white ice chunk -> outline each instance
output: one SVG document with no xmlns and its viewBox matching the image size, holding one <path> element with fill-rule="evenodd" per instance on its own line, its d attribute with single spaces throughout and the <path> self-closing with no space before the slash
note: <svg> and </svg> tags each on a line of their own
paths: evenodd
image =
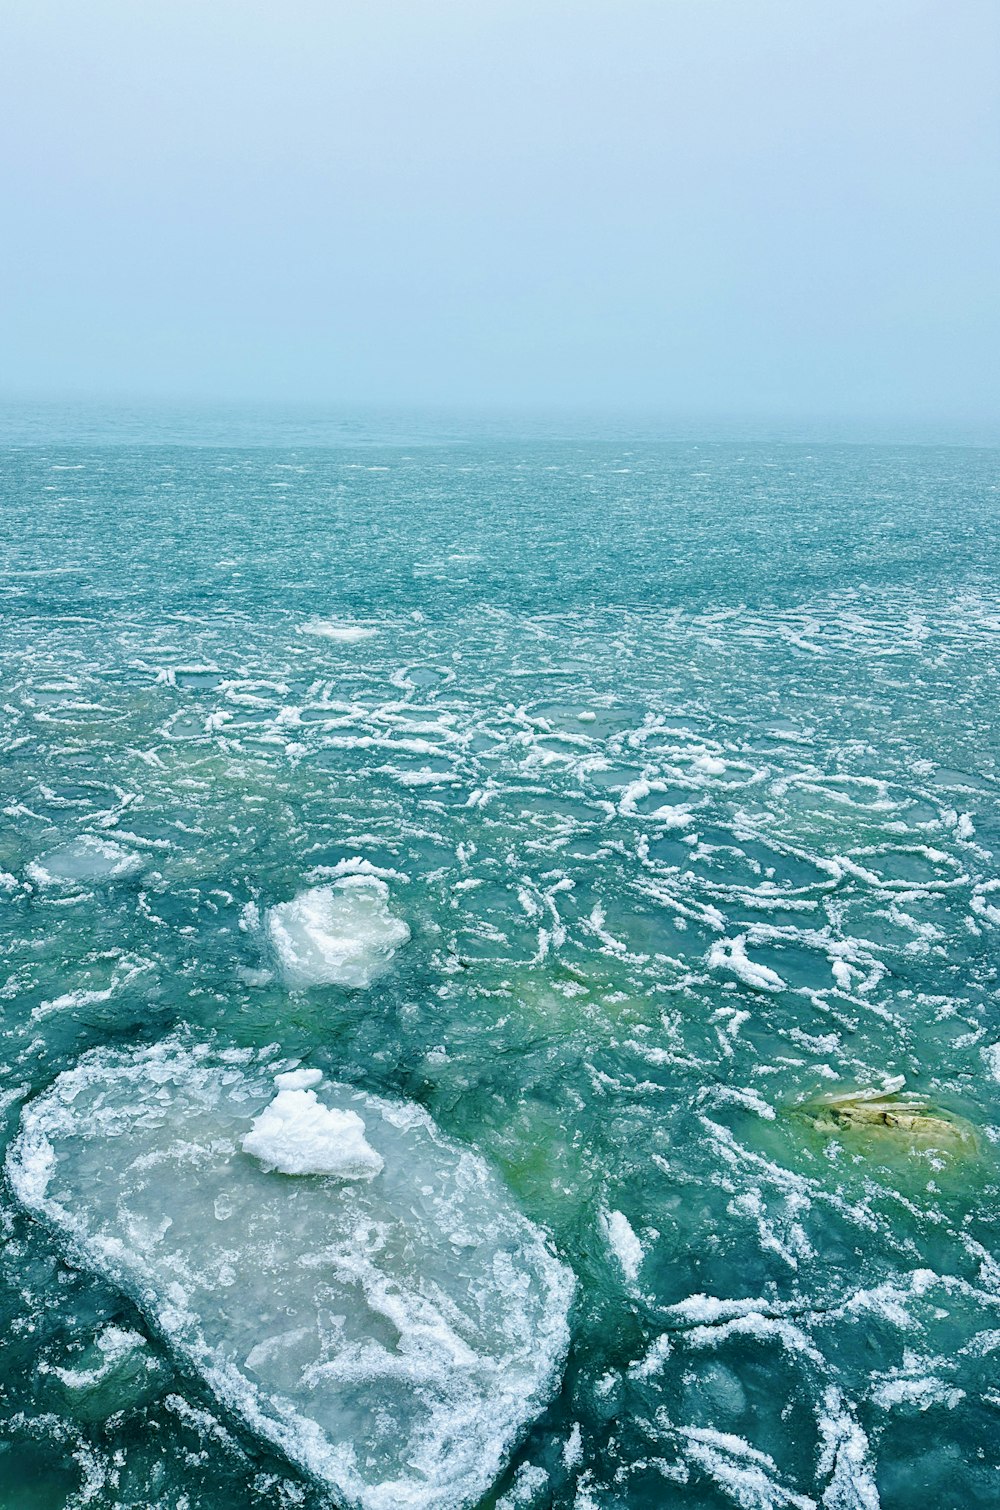
<svg viewBox="0 0 1000 1510">
<path fill-rule="evenodd" d="M 563 1445 L 562 1454 L 563 1463 L 567 1470 L 572 1470 L 580 1465 L 583 1460 L 583 1448 L 581 1427 L 579 1422 L 575 1422 L 566 1441 Z"/>
<path fill-rule="evenodd" d="M 779 1482 L 777 1465 L 772 1458 L 739 1436 L 709 1427 L 680 1427 L 679 1435 L 684 1443 L 685 1455 L 716 1483 L 727 1499 L 744 1510 L 817 1510 L 816 1502 L 809 1496 L 798 1493 Z"/>
<path fill-rule="evenodd" d="M 314 1068 L 299 1068 L 274 1075 L 274 1084 L 278 1090 L 301 1090 L 314 1088 L 322 1082 L 323 1074 L 321 1070 Z"/>
<path fill-rule="evenodd" d="M 626 1280 L 631 1284 L 636 1281 L 644 1256 L 644 1249 L 626 1216 L 621 1211 L 610 1211 L 603 1214 L 602 1221 L 608 1242 L 621 1268 Z"/>
<path fill-rule="evenodd" d="M 297 632 L 342 643 L 357 643 L 375 636 L 377 631 L 372 627 L 354 623 L 346 623 L 315 618 L 299 626 Z"/>
<path fill-rule="evenodd" d="M 444 1136 L 419 1106 L 375 1098 L 298 1068 L 277 1077 L 266 1053 L 221 1051 L 173 1038 L 141 1051 L 94 1050 L 22 1111 L 21 1129 L 7 1156 L 8 1179 L 23 1204 L 52 1227 L 77 1262 L 127 1293 L 175 1352 L 206 1381 L 224 1406 L 354 1510 L 456 1510 L 479 1503 L 505 1465 L 518 1439 L 555 1391 L 568 1345 L 573 1279 L 482 1159 Z M 271 1119 L 276 1146 L 343 1151 L 354 1139 L 384 1166 L 376 1179 L 282 1179 L 242 1152 Z"/>
<path fill-rule="evenodd" d="M 830 1478 L 821 1500 L 826 1510 L 881 1510 L 881 1502 L 874 1473 L 868 1438 L 855 1418 L 852 1408 L 837 1387 L 831 1385 L 826 1388 L 821 1408 L 818 1412 L 818 1423 L 822 1445 L 818 1465 L 819 1474 Z"/>
<path fill-rule="evenodd" d="M 286 1088 L 279 1090 L 273 1101 L 257 1116 L 241 1144 L 243 1151 L 259 1159 L 265 1167 L 290 1175 L 329 1175 L 344 1179 L 372 1179 L 382 1171 L 383 1160 L 365 1139 L 365 1123 L 357 1113 L 328 1108 L 318 1101 L 313 1089 Z M 279 1081 L 294 1079 L 293 1075 L 277 1077 Z M 297 1076 L 309 1075 L 310 1071 L 298 1071 Z"/>
<path fill-rule="evenodd" d="M 350 876 L 329 885 L 305 890 L 289 901 L 269 908 L 266 918 L 267 933 L 286 985 L 294 991 L 328 983 L 356 989 L 365 989 L 387 969 L 395 953 L 411 937 L 408 925 L 389 911 L 386 884 L 367 876 Z"/>
</svg>

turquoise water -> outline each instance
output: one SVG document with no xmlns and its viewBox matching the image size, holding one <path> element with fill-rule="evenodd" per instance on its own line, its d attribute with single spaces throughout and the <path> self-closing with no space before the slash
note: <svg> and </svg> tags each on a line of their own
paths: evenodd
<svg viewBox="0 0 1000 1510">
<path fill-rule="evenodd" d="M 323 446 L 66 442 L 34 434 L 3 452 L 0 938 L 4 1139 L 16 1135 L 23 1107 L 90 1051 L 127 1055 L 177 1034 L 216 1052 L 268 1049 L 366 1093 L 420 1105 L 451 1144 L 475 1150 L 576 1278 L 568 1355 L 483 1506 L 924 1507 L 996 1505 L 1000 1427 L 997 1181 L 1000 1134 L 996 712 L 1000 647 L 997 451 L 951 448 L 470 439 L 371 431 Z M 92 1505 L 192 1510 L 327 1504 L 329 1492 L 286 1459 L 168 1343 L 155 1303 L 121 1290 L 47 1224 L 27 1216 L 9 1187 L 3 1192 L 0 1501 L 6 1510 Z M 411 934 L 364 987 L 288 982 L 262 919 L 313 888 L 364 873 Z M 872 1123 L 816 1106 L 818 1097 L 891 1087 L 901 1075 L 920 1119 Z M 140 1339 L 122 1364 L 100 1371 L 110 1329 Z M 180 1223 L 185 1189 L 170 1184 L 162 1203 Z"/>
</svg>

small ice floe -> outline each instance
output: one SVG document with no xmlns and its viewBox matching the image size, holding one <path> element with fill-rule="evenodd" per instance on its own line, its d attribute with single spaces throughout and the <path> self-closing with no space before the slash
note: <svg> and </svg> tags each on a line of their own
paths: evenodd
<svg viewBox="0 0 1000 1510">
<path fill-rule="evenodd" d="M 821 1407 L 816 1411 L 821 1443 L 817 1472 L 828 1481 L 823 1497 L 823 1504 L 831 1510 L 880 1510 L 881 1503 L 875 1476 L 875 1468 L 868 1438 L 855 1416 L 853 1408 L 836 1386 L 830 1385 L 825 1390 Z"/>
<path fill-rule="evenodd" d="M 963 842 L 970 842 L 975 836 L 975 829 L 970 813 L 963 813 L 957 816 L 954 830 L 956 838 Z"/>
<path fill-rule="evenodd" d="M 643 777 L 632 781 L 623 788 L 619 801 L 619 811 L 622 816 L 638 817 L 668 828 L 688 827 L 693 821 L 690 812 L 684 807 L 671 803 L 664 803 L 652 810 L 640 813 L 637 804 L 657 793 L 666 793 L 670 790 L 665 782 L 650 780 Z"/>
<path fill-rule="evenodd" d="M 30 862 L 26 868 L 27 877 L 34 885 L 43 888 L 89 885 L 115 881 L 135 874 L 144 867 L 141 856 L 113 841 L 97 835 L 83 834 Z"/>
<path fill-rule="evenodd" d="M 567 1470 L 571 1471 L 579 1467 L 583 1460 L 583 1447 L 581 1426 L 579 1422 L 575 1422 L 566 1441 L 563 1445 L 562 1454 L 563 1465 Z"/>
<path fill-rule="evenodd" d="M 270 908 L 266 915 L 266 932 L 284 982 L 292 991 L 329 984 L 355 989 L 365 989 L 390 966 L 396 951 L 410 939 L 409 925 L 388 910 L 389 887 L 373 876 L 347 876 L 332 884 L 304 890 L 289 901 Z"/>
<path fill-rule="evenodd" d="M 834 958 L 831 962 L 831 969 L 838 986 L 842 991 L 851 992 L 855 976 L 864 974 L 857 967 L 840 958 Z"/>
<path fill-rule="evenodd" d="M 657 1377 L 662 1371 L 664 1365 L 673 1352 L 673 1341 L 669 1332 L 665 1332 L 659 1334 L 648 1347 L 644 1355 L 630 1364 L 627 1372 L 630 1379 L 642 1381 Z"/>
<path fill-rule="evenodd" d="M 602 1213 L 601 1221 L 605 1236 L 627 1282 L 632 1285 L 636 1282 L 644 1256 L 644 1248 L 627 1218 L 622 1212 L 615 1210 Z"/>
<path fill-rule="evenodd" d="M 55 1231 L 81 1265 L 130 1296 L 168 1345 L 242 1423 L 353 1510 L 430 1510 L 478 1504 L 504 1468 L 519 1438 L 556 1391 L 568 1347 L 573 1278 L 484 1161 L 444 1136 L 419 1105 L 374 1098 L 304 1068 L 277 1075 L 270 1056 L 172 1038 L 138 1051 L 94 1050 L 22 1111 L 20 1132 L 7 1153 L 7 1175 L 20 1202 Z M 288 1180 L 272 1171 L 295 1158 L 312 1166 L 344 1160 L 349 1149 L 353 1168 L 379 1160 L 378 1177 Z M 129 1338 L 109 1337 L 86 1374 L 125 1360 Z"/>
<path fill-rule="evenodd" d="M 375 628 L 361 624 L 341 622 L 319 618 L 314 618 L 298 626 L 298 633 L 325 639 L 345 644 L 357 643 L 374 637 L 378 633 Z"/>
<path fill-rule="evenodd" d="M 277 1094 L 255 1119 L 241 1146 L 244 1152 L 258 1159 L 266 1168 L 290 1175 L 325 1175 L 347 1180 L 372 1179 L 382 1171 L 384 1164 L 381 1157 L 366 1140 L 364 1120 L 354 1110 L 341 1111 L 324 1106 L 318 1099 L 314 1087 L 322 1081 L 321 1071 L 301 1070 L 276 1076 Z"/>
</svg>

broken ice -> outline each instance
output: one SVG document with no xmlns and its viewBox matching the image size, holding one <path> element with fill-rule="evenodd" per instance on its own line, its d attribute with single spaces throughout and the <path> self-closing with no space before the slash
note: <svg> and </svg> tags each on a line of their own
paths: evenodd
<svg viewBox="0 0 1000 1510">
<path fill-rule="evenodd" d="M 359 1510 L 442 1510 L 477 1503 L 501 1470 L 520 1434 L 554 1391 L 567 1347 L 572 1277 L 481 1159 L 441 1134 L 424 1110 L 322 1081 L 316 1070 L 279 1074 L 250 1051 L 217 1052 L 175 1038 L 136 1053 L 95 1050 L 23 1110 L 20 1134 L 8 1155 L 9 1178 L 20 1200 L 65 1237 L 76 1260 L 126 1290 L 165 1338 L 248 1425 Z M 294 1150 L 297 1124 L 306 1165 L 332 1160 L 335 1174 L 283 1174 L 276 1169 Z M 284 1114 L 255 1150 L 253 1132 L 284 1098 L 306 1098 L 304 1119 Z"/>
<path fill-rule="evenodd" d="M 411 937 L 408 925 L 389 911 L 388 889 L 382 881 L 366 876 L 350 876 L 331 884 L 303 891 L 289 901 L 270 908 L 266 920 L 268 938 L 286 985 L 295 991 L 326 983 L 362 990 L 387 969 L 395 953 Z"/>
</svg>

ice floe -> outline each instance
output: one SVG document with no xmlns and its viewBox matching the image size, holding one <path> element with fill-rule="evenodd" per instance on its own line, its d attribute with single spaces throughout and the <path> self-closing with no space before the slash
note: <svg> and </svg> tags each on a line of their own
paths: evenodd
<svg viewBox="0 0 1000 1510">
<path fill-rule="evenodd" d="M 143 862 L 140 856 L 115 842 L 97 835 L 83 834 L 52 850 L 27 865 L 26 872 L 28 879 L 40 888 L 86 885 L 117 880 L 142 870 Z"/>
<path fill-rule="evenodd" d="M 267 935 L 286 985 L 294 991 L 328 983 L 363 990 L 388 968 L 394 954 L 411 937 L 408 925 L 389 910 L 387 885 L 372 876 L 345 876 L 333 884 L 304 890 L 291 900 L 269 908 L 266 918 Z"/>
<path fill-rule="evenodd" d="M 314 618 L 299 626 L 299 633 L 348 644 L 361 642 L 375 636 L 377 631 L 372 627 L 354 623 L 346 623 L 318 618 Z"/>
<path fill-rule="evenodd" d="M 480 1158 L 443 1136 L 422 1109 L 319 1080 L 316 1071 L 286 1071 L 250 1051 L 222 1051 L 174 1038 L 139 1052 L 92 1051 L 23 1111 L 21 1129 L 6 1162 L 11 1185 L 23 1204 L 61 1234 L 76 1261 L 126 1291 L 176 1352 L 205 1379 L 225 1406 L 348 1504 L 364 1510 L 454 1510 L 477 1503 L 501 1470 L 520 1433 L 551 1396 L 567 1349 L 573 1278 Z M 303 1147 L 345 1128 L 383 1165 L 376 1178 L 284 1177 L 273 1156 L 286 1150 L 292 1118 L 282 1116 L 269 1149 L 270 1173 L 245 1148 L 277 1106 L 311 1097 Z"/>
<path fill-rule="evenodd" d="M 975 1152 L 976 1142 L 974 1130 L 964 1119 L 934 1106 L 922 1095 L 904 1093 L 904 1076 L 889 1077 L 880 1090 L 870 1088 L 819 1097 L 802 1105 L 800 1113 L 808 1118 L 819 1131 L 837 1133 L 848 1132 L 894 1140 L 902 1147 L 938 1149 L 944 1152 Z"/>
</svg>

